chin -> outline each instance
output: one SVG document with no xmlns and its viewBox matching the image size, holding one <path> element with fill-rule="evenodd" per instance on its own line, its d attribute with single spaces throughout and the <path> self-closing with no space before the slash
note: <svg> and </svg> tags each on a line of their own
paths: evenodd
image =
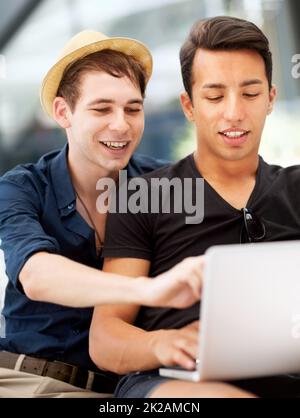
<svg viewBox="0 0 300 418">
<path fill-rule="evenodd" d="M 229 161 L 237 161 L 242 160 L 246 158 L 251 156 L 253 153 L 240 148 L 241 149 L 236 148 L 236 149 L 231 150 L 228 152 L 224 152 L 219 156 L 223 159 Z"/>
<path fill-rule="evenodd" d="M 115 172 L 119 171 L 123 169 L 128 165 L 129 159 L 126 158 L 126 159 L 119 160 L 109 163 L 106 165 L 106 169 L 111 172 Z"/>
</svg>

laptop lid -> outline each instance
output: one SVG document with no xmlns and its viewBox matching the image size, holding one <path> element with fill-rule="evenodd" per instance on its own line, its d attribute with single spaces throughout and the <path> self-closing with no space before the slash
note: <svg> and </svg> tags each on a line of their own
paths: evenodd
<svg viewBox="0 0 300 418">
<path fill-rule="evenodd" d="M 201 307 L 201 320 L 198 370 L 202 380 L 228 380 L 289 373 L 300 371 L 300 241 L 213 246 L 208 250 L 204 274 L 204 286 Z"/>
</svg>

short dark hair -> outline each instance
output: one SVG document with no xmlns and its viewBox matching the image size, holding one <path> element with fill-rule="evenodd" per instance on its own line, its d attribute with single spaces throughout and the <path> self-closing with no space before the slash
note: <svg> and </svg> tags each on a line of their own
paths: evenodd
<svg viewBox="0 0 300 418">
<path fill-rule="evenodd" d="M 259 53 L 263 59 L 265 64 L 265 70 L 270 90 L 272 86 L 272 55 L 269 46 L 269 42 L 267 38 L 259 28 L 254 23 L 238 18 L 226 16 L 220 16 L 201 20 L 196 22 L 193 26 L 188 37 L 184 43 L 180 51 L 180 58 L 182 78 L 185 89 L 192 100 L 192 90 L 193 78 L 192 69 L 194 59 L 197 49 L 201 48 L 211 50 L 233 50 L 248 49 L 253 50 Z"/>
<path fill-rule="evenodd" d="M 74 110 L 81 93 L 81 79 L 84 74 L 91 71 L 103 71 L 115 77 L 119 78 L 124 76 L 129 78 L 137 87 L 139 87 L 142 95 L 144 98 L 146 86 L 146 72 L 144 67 L 133 56 L 114 50 L 106 49 L 88 55 L 77 61 L 66 68 L 59 86 L 56 96 L 63 97 L 69 105 L 72 111 Z"/>
</svg>

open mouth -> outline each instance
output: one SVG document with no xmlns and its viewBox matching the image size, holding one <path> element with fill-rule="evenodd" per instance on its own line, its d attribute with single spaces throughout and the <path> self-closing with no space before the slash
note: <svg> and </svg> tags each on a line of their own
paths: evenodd
<svg viewBox="0 0 300 418">
<path fill-rule="evenodd" d="M 243 130 L 239 129 L 229 129 L 224 131 L 220 131 L 219 133 L 222 137 L 226 145 L 236 147 L 242 145 L 245 141 L 246 143 L 250 131 Z"/>
<path fill-rule="evenodd" d="M 126 148 L 128 146 L 129 142 L 127 141 L 118 142 L 106 141 L 101 141 L 99 142 L 107 148 L 113 150 L 122 150 Z"/>
<path fill-rule="evenodd" d="M 248 135 L 250 131 L 241 130 L 243 131 L 241 131 L 238 130 L 234 131 L 226 131 L 220 132 L 218 133 L 230 139 L 239 139 Z"/>
</svg>

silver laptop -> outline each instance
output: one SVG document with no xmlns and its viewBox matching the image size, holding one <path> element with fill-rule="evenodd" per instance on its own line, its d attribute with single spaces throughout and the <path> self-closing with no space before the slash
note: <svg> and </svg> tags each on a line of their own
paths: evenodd
<svg viewBox="0 0 300 418">
<path fill-rule="evenodd" d="M 206 262 L 204 274 L 204 286 L 200 311 L 201 325 L 199 333 L 199 349 L 196 369 L 192 371 L 176 368 L 160 368 L 160 375 L 168 377 L 194 381 L 207 380 L 229 380 L 300 372 L 300 240 L 282 242 L 213 246 L 206 253 Z"/>
</svg>

